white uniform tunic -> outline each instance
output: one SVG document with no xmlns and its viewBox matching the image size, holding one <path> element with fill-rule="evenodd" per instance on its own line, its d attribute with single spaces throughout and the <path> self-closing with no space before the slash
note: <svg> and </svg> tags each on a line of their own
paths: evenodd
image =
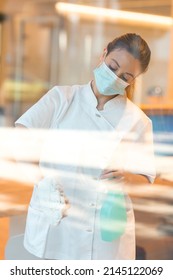
<svg viewBox="0 0 173 280">
<path fill-rule="evenodd" d="M 124 96 L 117 96 L 106 103 L 103 110 L 97 111 L 97 101 L 89 83 L 85 85 L 65 86 L 55 86 L 15 122 L 30 128 L 50 129 L 44 143 L 40 160 L 40 166 L 45 178 L 55 175 L 58 184 L 63 190 L 70 203 L 70 207 L 67 212 L 67 216 L 57 224 L 52 223 L 50 215 L 39 208 L 39 183 L 35 185 L 28 213 L 25 234 L 25 248 L 31 253 L 39 257 L 49 259 L 66 259 L 70 260 L 89 259 L 135 259 L 135 239 L 134 216 L 131 202 L 127 194 L 125 194 L 126 201 L 127 221 L 125 233 L 118 239 L 112 242 L 103 241 L 100 234 L 99 219 L 100 209 L 107 189 L 110 183 L 99 179 L 103 169 L 110 167 L 117 169 L 122 168 L 132 173 L 145 174 L 152 183 L 155 176 L 155 169 L 153 163 L 152 138 L 152 128 L 151 121 L 140 109 Z M 113 186 L 124 191 L 124 183 Z"/>
</svg>

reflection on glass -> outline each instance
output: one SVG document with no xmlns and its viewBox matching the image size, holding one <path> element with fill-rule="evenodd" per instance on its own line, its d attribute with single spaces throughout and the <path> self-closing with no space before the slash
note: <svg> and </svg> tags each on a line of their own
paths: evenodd
<svg viewBox="0 0 173 280">
<path fill-rule="evenodd" d="M 22 213 L 26 210 L 28 202 L 21 203 L 13 195 L 12 189 L 20 185 L 29 198 L 34 185 L 42 175 L 38 166 L 40 151 L 45 138 L 50 142 L 51 152 L 44 153 L 44 161 L 41 167 L 43 172 L 48 176 L 53 175 L 56 167 L 64 180 L 73 179 L 74 169 L 77 164 L 85 170 L 85 180 L 91 181 L 90 174 L 97 179 L 99 171 L 105 164 L 106 160 L 104 156 L 105 151 L 109 152 L 113 144 L 113 135 L 105 132 L 101 135 L 94 132 L 90 134 L 86 131 L 78 132 L 70 131 L 53 131 L 49 133 L 43 130 L 37 130 L 24 131 L 13 128 L 15 120 L 44 94 L 52 85 L 73 84 L 81 84 L 91 79 L 91 72 L 97 65 L 101 50 L 105 48 L 107 43 L 111 38 L 126 32 L 139 33 L 145 37 L 151 47 L 152 53 L 152 59 L 150 68 L 144 77 L 138 79 L 133 97 L 133 101 L 144 110 L 153 122 L 155 162 L 157 174 L 155 185 L 145 184 L 141 186 L 127 186 L 127 192 L 131 194 L 136 215 L 136 223 L 137 243 L 146 250 L 148 259 L 157 258 L 172 258 L 173 253 L 171 249 L 173 230 L 172 205 L 173 195 L 172 189 L 173 185 L 173 130 L 172 126 L 173 110 L 173 99 L 172 92 L 168 94 L 170 80 L 169 76 L 172 53 L 172 19 L 170 16 L 171 6 L 167 1 L 157 2 L 153 8 L 150 0 L 144 8 L 139 0 L 134 7 L 132 1 L 125 5 L 119 1 L 115 8 L 115 1 L 87 1 L 94 6 L 94 19 L 90 20 L 75 15 L 66 17 L 55 9 L 55 1 L 45 1 L 37 3 L 25 1 L 20 5 L 12 5 L 10 1 L 6 1 L 6 7 L 2 7 L 1 11 L 10 15 L 0 26 L 0 65 L 1 69 L 0 90 L 0 184 L 0 207 L 1 213 Z M 133 148 L 130 144 L 130 139 L 126 139 L 120 149 L 117 150 L 117 165 L 121 165 L 124 157 L 128 153 L 129 157 L 133 158 L 133 163 L 139 162 L 137 152 L 140 148 L 143 152 L 143 167 L 146 171 L 149 167 L 147 156 L 150 151 L 141 143 Z M 156 26 L 150 22 L 149 27 L 134 23 L 134 16 L 137 12 L 150 14 L 149 20 L 164 19 L 164 28 Z M 95 15 L 99 11 L 103 11 L 114 8 L 113 16 L 121 14 L 121 20 L 113 22 L 110 14 L 103 22 L 99 19 L 95 20 Z M 127 21 L 127 14 L 125 10 L 129 11 L 128 16 L 133 15 L 133 24 L 129 25 L 122 20 L 122 15 Z M 84 212 L 78 213 L 74 209 L 74 224 L 78 222 Z M 80 153 L 84 146 L 89 148 L 81 162 Z M 104 191 L 105 184 L 100 184 L 100 202 Z M 60 147 L 64 145 L 67 147 L 65 155 Z M 133 165 L 128 165 L 127 170 L 138 171 L 133 169 Z M 152 16 L 155 12 L 165 18 Z M 96 157 L 98 148 L 101 152 L 100 157 Z M 54 151 L 53 146 L 56 145 L 58 156 Z M 82 191 L 78 184 L 78 192 Z M 157 244 L 154 249 L 151 244 Z M 94 186 L 98 187 L 98 180 Z M 99 10 L 96 8 L 99 2 Z M 86 1 L 76 1 L 81 3 Z M 17 162 L 13 159 L 17 157 Z M 65 10 L 67 14 L 67 5 Z"/>
</svg>

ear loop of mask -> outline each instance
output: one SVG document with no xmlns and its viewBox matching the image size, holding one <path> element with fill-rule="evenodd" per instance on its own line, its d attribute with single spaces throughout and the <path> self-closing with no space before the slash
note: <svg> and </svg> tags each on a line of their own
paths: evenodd
<svg viewBox="0 0 173 280">
<path fill-rule="evenodd" d="M 104 62 L 107 54 L 107 48 L 104 48 L 103 53 L 100 57 L 100 61 L 97 66 L 98 67 Z"/>
</svg>

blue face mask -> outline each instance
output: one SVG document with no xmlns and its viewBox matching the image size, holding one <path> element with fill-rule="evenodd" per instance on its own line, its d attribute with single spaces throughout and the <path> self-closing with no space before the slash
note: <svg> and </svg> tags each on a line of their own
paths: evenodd
<svg viewBox="0 0 173 280">
<path fill-rule="evenodd" d="M 107 66 L 104 61 L 100 66 L 94 69 L 94 75 L 97 88 L 100 94 L 106 95 L 108 96 L 116 94 L 124 95 L 125 91 L 125 89 L 129 84 L 121 79 L 114 73 L 110 70 L 108 66 Z"/>
</svg>

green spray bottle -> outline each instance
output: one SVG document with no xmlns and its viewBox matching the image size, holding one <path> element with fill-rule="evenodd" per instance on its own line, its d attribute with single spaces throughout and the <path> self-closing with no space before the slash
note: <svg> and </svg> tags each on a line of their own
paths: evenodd
<svg viewBox="0 0 173 280">
<path fill-rule="evenodd" d="M 100 225 L 101 237 L 103 241 L 105 241 L 110 242 L 119 238 L 125 231 L 127 219 L 126 208 L 126 206 L 124 194 L 122 190 L 109 190 L 107 193 L 102 205 L 100 212 Z"/>
</svg>

